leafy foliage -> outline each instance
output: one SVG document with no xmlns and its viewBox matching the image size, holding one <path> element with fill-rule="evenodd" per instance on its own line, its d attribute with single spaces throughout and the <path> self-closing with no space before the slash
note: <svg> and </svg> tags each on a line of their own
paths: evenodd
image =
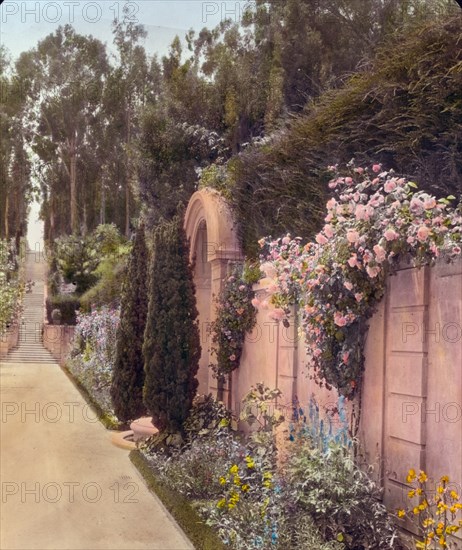
<svg viewBox="0 0 462 550">
<path fill-rule="evenodd" d="M 77 321 L 77 313 L 80 308 L 80 299 L 78 296 L 71 294 L 61 294 L 53 296 L 52 295 L 46 298 L 46 307 L 47 319 L 50 324 L 56 324 L 53 318 L 53 312 L 57 310 L 59 313 L 59 324 L 70 325 L 76 325 Z"/>
<path fill-rule="evenodd" d="M 341 445 L 331 444 L 327 453 L 312 448 L 308 441 L 290 456 L 287 468 L 288 482 L 292 488 L 294 501 L 298 510 L 310 515 L 326 539 L 342 541 L 347 549 L 353 550 L 365 548 L 384 549 L 398 547 L 397 533 L 385 508 L 380 502 L 381 491 L 375 483 L 355 465 L 348 452 Z"/>
<path fill-rule="evenodd" d="M 149 296 L 149 305 L 143 350 L 145 365 L 144 403 L 152 415 L 154 424 L 160 432 L 181 433 L 183 429 L 183 424 L 189 413 L 198 384 L 196 376 L 198 370 L 200 353 L 200 341 L 197 320 L 198 312 L 196 306 L 195 291 L 191 266 L 189 262 L 189 244 L 184 230 L 182 217 L 176 216 L 173 220 L 158 227 L 154 236 L 154 252 L 151 269 Z"/>
</svg>

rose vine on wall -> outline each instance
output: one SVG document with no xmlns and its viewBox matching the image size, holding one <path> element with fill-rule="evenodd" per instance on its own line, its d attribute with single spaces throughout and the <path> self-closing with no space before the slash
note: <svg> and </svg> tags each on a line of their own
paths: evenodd
<svg viewBox="0 0 462 550">
<path fill-rule="evenodd" d="M 324 226 L 313 241 L 303 246 L 301 238 L 261 239 L 261 270 L 267 275 L 260 281 L 272 297 L 268 300 L 273 307 L 272 316 L 283 320 L 289 313 L 288 305 L 298 304 L 301 314 L 301 330 L 305 338 L 313 369 L 312 375 L 318 383 L 328 388 L 335 387 L 341 395 L 352 398 L 360 387 L 364 365 L 364 346 L 368 320 L 373 314 L 384 293 L 387 276 L 397 269 L 399 262 L 407 261 L 417 266 L 434 263 L 438 257 L 444 257 L 449 261 L 461 256 L 462 214 L 461 204 L 454 208 L 451 204 L 455 196 L 438 200 L 426 193 L 417 190 L 416 184 L 390 171 L 383 171 L 380 165 L 373 165 L 371 170 L 349 164 L 348 175 L 340 174 L 337 166 L 328 167 L 334 173 L 329 185 L 335 194 L 327 203 L 327 213 Z M 254 305 L 259 306 L 258 300 L 254 300 Z"/>
</svg>

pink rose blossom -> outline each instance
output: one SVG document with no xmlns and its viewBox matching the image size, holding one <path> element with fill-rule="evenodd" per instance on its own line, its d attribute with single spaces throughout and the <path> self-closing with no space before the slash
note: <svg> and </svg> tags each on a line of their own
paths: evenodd
<svg viewBox="0 0 462 550">
<path fill-rule="evenodd" d="M 328 241 L 328 240 L 322 233 L 318 233 L 315 239 L 318 244 L 323 245 L 327 243 Z"/>
<path fill-rule="evenodd" d="M 347 324 L 347 320 L 341 313 L 337 311 L 334 315 L 334 322 L 337 326 L 342 327 L 346 325 Z"/>
<path fill-rule="evenodd" d="M 347 281 L 344 282 L 344 287 L 351 291 L 353 288 L 353 284 L 351 282 Z"/>
<path fill-rule="evenodd" d="M 420 226 L 417 232 L 417 239 L 421 242 L 425 242 L 430 234 L 430 230 L 427 226 L 421 225 L 423 226 Z"/>
<path fill-rule="evenodd" d="M 385 192 L 389 193 L 395 190 L 397 186 L 394 180 L 393 179 L 388 181 L 387 181 L 384 186 L 384 188 Z"/>
<path fill-rule="evenodd" d="M 353 179 L 350 177 L 346 177 L 345 179 L 345 183 L 349 185 L 351 185 L 353 183 Z"/>
<path fill-rule="evenodd" d="M 285 236 L 282 240 L 282 244 L 286 245 L 290 244 L 291 240 L 290 236 L 286 235 L 288 236 Z"/>
<path fill-rule="evenodd" d="M 240 285 L 239 288 L 240 291 L 244 291 L 246 288 L 246 286 L 244 285 Z"/>
<path fill-rule="evenodd" d="M 390 228 L 391 229 L 387 229 L 384 233 L 384 236 L 387 241 L 391 241 L 396 240 L 399 236 L 399 235 L 394 229 Z"/>
<path fill-rule="evenodd" d="M 372 167 L 372 171 L 375 173 L 379 173 L 381 169 L 381 164 L 374 164 Z"/>
<path fill-rule="evenodd" d="M 382 263 L 386 258 L 386 252 L 384 248 L 380 245 L 379 246 L 378 244 L 373 247 L 374 253 L 375 253 L 377 262 Z"/>
<path fill-rule="evenodd" d="M 457 246 L 454 246 L 452 249 L 452 253 L 457 255 L 461 254 L 461 247 Z"/>
<path fill-rule="evenodd" d="M 380 273 L 380 267 L 376 266 L 372 267 L 371 266 L 367 266 L 366 269 L 367 274 L 368 272 L 369 277 L 374 278 Z"/>
<path fill-rule="evenodd" d="M 318 348 L 316 348 L 313 352 L 313 356 L 317 358 L 318 357 L 322 354 L 322 351 Z"/>
<path fill-rule="evenodd" d="M 353 254 L 348 261 L 348 263 L 351 268 L 356 267 L 360 266 L 359 265 L 356 254 Z"/>
<path fill-rule="evenodd" d="M 233 355 L 229 356 L 229 360 L 231 361 L 235 361 L 236 360 L 236 356 L 235 354 L 231 354 Z"/>
<path fill-rule="evenodd" d="M 429 197 L 425 199 L 423 204 L 425 209 L 427 210 L 429 209 L 433 209 L 436 205 L 436 201 L 433 197 Z"/>
<path fill-rule="evenodd" d="M 324 233 L 329 239 L 333 237 L 334 235 L 333 227 L 329 224 L 326 224 L 323 229 Z"/>
<path fill-rule="evenodd" d="M 359 174 L 363 174 L 364 172 L 364 168 L 360 167 L 356 167 L 358 168 L 354 168 L 354 172 L 358 173 Z"/>
<path fill-rule="evenodd" d="M 358 231 L 354 230 L 349 230 L 347 233 L 347 240 L 351 243 L 355 243 L 359 240 L 360 236 Z"/>
<path fill-rule="evenodd" d="M 363 299 L 363 293 L 356 293 L 355 296 L 356 301 L 359 302 Z"/>
</svg>

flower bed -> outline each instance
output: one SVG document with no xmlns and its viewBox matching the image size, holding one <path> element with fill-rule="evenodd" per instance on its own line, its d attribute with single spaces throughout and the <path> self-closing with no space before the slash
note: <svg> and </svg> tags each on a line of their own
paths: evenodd
<svg viewBox="0 0 462 550">
<path fill-rule="evenodd" d="M 289 451 L 287 458 L 279 461 L 274 432 L 284 419 L 271 405 L 278 393 L 259 384 L 252 389 L 244 400 L 241 420 L 252 426 L 251 435 L 245 439 L 230 430 L 230 417 L 225 408 L 210 397 L 197 399 L 185 427 L 187 442 L 181 448 L 160 447 L 149 441 L 141 450 L 144 465 L 151 469 L 160 488 L 180 495 L 218 535 L 227 548 L 243 550 L 252 549 L 331 550 L 368 548 L 383 549 L 400 548 L 395 528 L 380 500 L 381 491 L 368 476 L 357 468 L 350 456 L 350 447 L 344 439 L 345 427 L 341 423 L 336 429 L 316 432 L 315 425 L 306 425 L 304 411 L 298 411 L 292 420 L 286 441 Z"/>
<path fill-rule="evenodd" d="M 22 297 L 24 293 L 24 283 L 20 276 L 17 252 L 13 241 L 0 240 L 0 336 L 18 319 L 22 310 Z"/>
<path fill-rule="evenodd" d="M 87 391 L 91 397 L 106 414 L 113 415 L 112 405 L 110 395 L 110 388 L 115 357 L 117 327 L 119 322 L 119 310 L 104 307 L 87 315 L 77 313 L 77 322 L 75 334 L 74 347 L 67 362 L 67 367 L 70 372 Z"/>
</svg>

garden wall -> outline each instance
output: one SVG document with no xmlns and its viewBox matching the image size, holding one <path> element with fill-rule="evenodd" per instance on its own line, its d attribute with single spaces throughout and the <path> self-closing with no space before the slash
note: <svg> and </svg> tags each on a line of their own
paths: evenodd
<svg viewBox="0 0 462 550">
<path fill-rule="evenodd" d="M 0 336 L 0 358 L 6 357 L 10 350 L 11 350 L 17 346 L 19 341 L 19 324 L 15 324 L 2 334 Z"/>
<path fill-rule="evenodd" d="M 433 479 L 446 474 L 457 486 L 457 492 L 462 491 L 462 260 L 451 265 L 440 261 L 436 266 L 420 269 L 404 267 L 388 281 L 386 294 L 370 324 L 365 350 L 366 362 L 361 403 L 346 403 L 349 422 L 361 444 L 361 452 L 368 463 L 376 465 L 376 476 L 384 488 L 384 500 L 391 510 L 404 504 L 408 488 L 403 482 L 410 468 L 426 470 Z M 262 381 L 271 388 L 277 387 L 283 392 L 277 406 L 285 408 L 287 417 L 291 418 L 294 402 L 308 415 L 314 398 L 322 416 L 328 411 L 335 411 L 339 403 L 336 392 L 320 388 L 309 376 L 309 357 L 305 344 L 299 337 L 294 314 L 288 328 L 270 318 L 269 311 L 259 308 L 255 329 L 247 336 L 239 369 L 233 373 L 231 384 L 223 396 L 235 412 L 239 412 L 240 402 L 253 384 Z M 186 232 L 191 241 L 191 258 L 195 263 L 195 278 L 197 289 L 202 352 L 199 376 L 201 393 L 216 392 L 216 382 L 209 373 L 210 323 L 215 317 L 215 300 L 229 265 L 241 258 L 230 211 L 217 193 L 205 189 L 193 194 L 186 213 Z M 265 289 L 256 285 L 256 295 L 262 302 L 265 298 Z M 335 413 L 332 420 L 341 428 L 342 421 Z"/>
<path fill-rule="evenodd" d="M 44 346 L 53 356 L 62 367 L 64 365 L 71 349 L 74 336 L 75 328 L 74 326 L 62 325 L 50 325 L 45 323 L 43 326 L 43 342 Z"/>
<path fill-rule="evenodd" d="M 404 505 L 409 487 L 403 483 L 410 468 L 426 470 L 435 479 L 445 474 L 456 483 L 459 493 L 462 482 L 462 261 L 453 264 L 439 263 L 434 267 L 402 269 L 388 281 L 386 296 L 371 321 L 365 351 L 366 361 L 358 436 L 367 462 L 376 465 L 376 473 L 385 490 L 385 501 L 391 510 Z M 267 311 L 259 309 L 257 325 L 246 341 L 240 367 L 233 375 L 233 407 L 237 412 L 240 401 L 252 384 L 262 381 L 270 387 L 278 387 L 284 393 L 280 403 L 290 415 L 292 403 L 296 401 L 306 413 L 309 409 L 310 398 L 314 396 L 322 411 L 335 409 L 339 400 L 336 392 L 320 388 L 309 376 L 309 358 L 304 341 L 298 339 L 292 316 L 290 329 L 270 319 Z M 264 290 L 257 287 L 257 295 L 264 299 Z M 355 421 L 349 404 L 350 424 Z M 334 416 L 334 424 L 340 420 Z"/>
</svg>

